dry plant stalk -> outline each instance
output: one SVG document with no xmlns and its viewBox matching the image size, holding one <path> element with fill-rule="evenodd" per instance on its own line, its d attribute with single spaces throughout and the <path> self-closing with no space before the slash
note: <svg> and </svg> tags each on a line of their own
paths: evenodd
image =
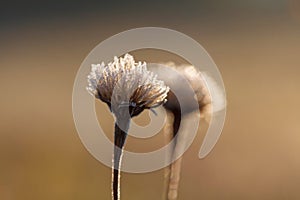
<svg viewBox="0 0 300 200">
<path fill-rule="evenodd" d="M 175 158 L 182 152 L 186 144 L 186 133 L 187 135 L 189 121 L 187 116 L 199 109 L 202 117 L 209 121 L 211 114 L 212 100 L 205 81 L 210 82 L 209 84 L 214 87 L 213 89 L 218 95 L 222 94 L 217 85 L 209 76 L 196 70 L 194 66 L 186 65 L 177 66 L 173 63 L 166 64 L 177 71 L 177 73 L 166 73 L 158 69 L 151 69 L 152 72 L 148 71 L 145 63 L 140 62 L 136 63 L 131 55 L 127 54 L 122 58 L 115 57 L 113 62 L 111 62 L 106 65 L 104 63 L 93 65 L 88 80 L 89 85 L 86 89 L 94 96 L 107 104 L 116 118 L 115 124 L 114 143 L 115 143 L 114 150 L 112 170 L 112 200 L 120 200 L 120 170 L 124 145 L 129 127 L 131 118 L 138 115 L 145 109 L 150 109 L 159 106 L 163 104 L 167 112 L 167 123 L 164 129 L 166 143 L 171 141 L 177 135 L 171 154 Z M 182 158 L 180 157 L 165 169 L 164 193 L 163 199 L 173 200 L 177 200 Z M 225 107 L 224 98 L 219 96 L 214 111 L 217 112 Z M 179 95 L 183 97 L 183 101 L 179 102 L 174 94 Z M 180 79 L 185 79 L 190 84 L 187 87 Z M 197 100 L 197 106 L 190 106 L 196 104 L 190 103 Z M 157 75 L 159 75 L 160 80 L 157 80 Z M 181 107 L 185 108 L 183 113 Z"/>
<path fill-rule="evenodd" d="M 167 102 L 163 105 L 167 111 L 167 122 L 164 128 L 165 142 L 168 143 L 177 136 L 171 153 L 173 159 L 177 158 L 170 166 L 165 168 L 164 183 L 164 188 L 163 199 L 172 200 L 176 200 L 178 195 L 178 191 L 182 159 L 182 156 L 178 158 L 178 155 L 183 152 L 186 144 L 186 139 L 187 131 L 189 131 L 189 117 L 195 117 L 195 111 L 199 110 L 202 118 L 209 122 L 212 112 L 212 100 L 206 82 L 213 87 L 212 90 L 217 93 L 217 102 L 215 103 L 214 112 L 218 112 L 225 107 L 224 97 L 222 95 L 219 88 L 212 78 L 205 73 L 198 72 L 194 66 L 188 65 L 183 65 L 177 66 L 173 63 L 166 63 L 166 65 L 172 68 L 177 73 L 168 72 L 170 73 L 164 73 L 160 70 L 154 68 L 153 71 L 158 74 L 160 79 L 164 81 L 170 88 L 167 98 Z M 174 93 L 182 97 L 180 104 Z M 188 83 L 188 85 L 183 83 L 182 79 L 185 79 Z M 197 104 L 192 104 L 193 100 L 197 102 Z M 191 106 L 196 105 L 198 106 Z"/>
<path fill-rule="evenodd" d="M 116 119 L 115 123 L 114 144 L 114 150 L 112 170 L 112 200 L 120 200 L 120 172 L 123 150 L 131 118 L 140 114 L 145 109 L 150 109 L 161 105 L 166 102 L 166 99 L 169 88 L 165 85 L 163 81 L 158 80 L 156 75 L 152 72 L 148 71 L 145 63 L 140 62 L 136 63 L 131 55 L 127 54 L 122 58 L 115 57 L 113 62 L 111 62 L 106 65 L 103 63 L 92 66 L 91 72 L 88 77 L 88 85 L 87 90 L 94 96 L 107 104 L 114 115 Z"/>
</svg>

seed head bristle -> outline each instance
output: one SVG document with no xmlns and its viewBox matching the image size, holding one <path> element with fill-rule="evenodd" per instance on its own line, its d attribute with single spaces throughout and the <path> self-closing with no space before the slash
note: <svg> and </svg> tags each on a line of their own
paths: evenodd
<svg viewBox="0 0 300 200">
<path fill-rule="evenodd" d="M 88 76 L 88 85 L 87 89 L 89 93 L 107 103 L 112 103 L 119 105 L 125 102 L 134 105 L 145 108 L 152 108 L 163 104 L 166 100 L 167 94 L 169 90 L 169 87 L 165 85 L 163 81 L 157 79 L 157 75 L 147 70 L 146 62 L 135 62 L 133 56 L 127 54 L 122 58 L 114 57 L 114 62 L 109 62 L 106 66 L 103 62 L 100 64 L 92 64 L 90 73 Z"/>
</svg>

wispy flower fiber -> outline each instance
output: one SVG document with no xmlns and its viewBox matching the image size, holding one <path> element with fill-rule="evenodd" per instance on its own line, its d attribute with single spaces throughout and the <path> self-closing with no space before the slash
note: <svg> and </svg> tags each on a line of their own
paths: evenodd
<svg viewBox="0 0 300 200">
<path fill-rule="evenodd" d="M 152 108 L 160 105 L 164 103 L 169 89 L 164 83 L 163 81 L 157 79 L 158 76 L 147 70 L 146 62 L 135 62 L 133 56 L 127 54 L 122 58 L 114 57 L 114 61 L 109 63 L 106 66 L 103 62 L 100 64 L 92 64 L 91 72 L 88 77 L 88 85 L 87 89 L 92 95 L 109 104 L 113 103 L 117 105 L 127 104 L 135 107 L 136 106 L 143 108 Z"/>
</svg>

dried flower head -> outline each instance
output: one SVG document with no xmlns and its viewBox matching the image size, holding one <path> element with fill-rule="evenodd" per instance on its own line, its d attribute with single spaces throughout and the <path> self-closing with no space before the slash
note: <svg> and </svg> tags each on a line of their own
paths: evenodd
<svg viewBox="0 0 300 200">
<path fill-rule="evenodd" d="M 136 63 L 131 55 L 127 54 L 122 58 L 114 57 L 114 61 L 109 63 L 106 66 L 104 63 L 93 65 L 90 73 L 88 76 L 88 85 L 87 89 L 89 93 L 98 98 L 107 104 L 116 117 L 115 128 L 113 163 L 112 174 L 112 198 L 115 200 L 120 200 L 120 176 L 121 178 L 120 170 L 124 144 L 126 139 L 131 117 L 135 116 L 142 112 L 145 109 L 150 109 L 159 106 L 165 102 L 169 89 L 164 83 L 163 81 L 157 80 L 157 75 L 147 70 L 146 62 L 142 63 L 140 62 Z"/>
<path fill-rule="evenodd" d="M 135 62 L 133 56 L 127 54 L 122 58 L 114 57 L 114 61 L 109 63 L 106 66 L 103 62 L 100 64 L 93 64 L 88 79 L 88 85 L 87 89 L 92 95 L 108 104 L 111 109 L 114 110 L 111 106 L 115 106 L 119 107 L 123 105 L 131 107 L 132 116 L 136 115 L 144 109 L 148 109 L 156 107 L 164 103 L 169 89 L 162 80 L 157 80 L 157 75 L 147 70 L 146 62 Z"/>
</svg>

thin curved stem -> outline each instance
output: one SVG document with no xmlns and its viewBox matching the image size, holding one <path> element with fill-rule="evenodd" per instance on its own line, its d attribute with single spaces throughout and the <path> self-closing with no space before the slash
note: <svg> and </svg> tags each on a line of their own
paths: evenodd
<svg viewBox="0 0 300 200">
<path fill-rule="evenodd" d="M 180 176 L 181 169 L 182 157 L 181 157 L 176 160 L 176 161 L 171 164 L 171 168 L 169 184 L 168 193 L 168 200 L 176 200 L 178 195 L 178 191 Z"/>
<path fill-rule="evenodd" d="M 171 112 L 167 111 L 167 120 L 163 130 L 164 134 L 165 145 L 169 144 L 172 140 L 174 138 L 173 129 L 173 124 L 174 116 Z M 171 171 L 171 165 L 167 166 L 166 166 L 164 170 L 164 180 L 163 187 L 162 200 L 167 200 L 168 198 L 168 194 L 169 186 Z M 166 155 L 166 163 L 168 163 L 171 161 L 174 149 L 174 145 L 172 145 L 170 149 L 168 151 Z"/>
<path fill-rule="evenodd" d="M 171 150 L 172 152 L 170 153 L 171 159 L 176 159 L 178 154 L 182 151 L 182 147 L 184 147 L 184 138 L 181 137 L 180 133 L 178 133 L 180 127 L 181 121 L 181 112 L 179 111 L 173 111 L 173 113 L 168 115 L 168 123 L 165 128 L 164 130 L 165 138 L 166 142 L 171 142 L 172 139 L 176 139 L 173 147 Z M 164 184 L 164 188 L 163 199 L 172 200 L 176 200 L 178 195 L 178 191 L 180 175 L 181 167 L 182 157 L 180 157 L 169 166 L 165 168 Z"/>
<path fill-rule="evenodd" d="M 182 157 L 179 158 L 171 164 L 170 169 L 170 174 L 168 192 L 168 200 L 176 200 L 178 195 L 179 180 L 180 178 L 181 165 Z M 173 150 L 172 159 L 175 159 L 180 151 L 181 149 L 181 144 L 185 141 L 181 141 L 180 136 L 179 138 L 180 133 L 178 133 L 180 127 L 181 121 L 181 112 L 179 111 L 173 111 L 174 116 L 173 125 L 173 137 L 176 137 L 175 145 Z"/>
<path fill-rule="evenodd" d="M 121 171 L 120 171 L 122 159 L 124 145 L 126 140 L 127 134 L 129 127 L 130 123 L 130 119 L 117 119 L 117 121 L 115 124 L 114 145 L 115 143 L 114 150 L 112 172 L 112 199 L 115 200 L 120 200 L 120 185 Z"/>
</svg>

